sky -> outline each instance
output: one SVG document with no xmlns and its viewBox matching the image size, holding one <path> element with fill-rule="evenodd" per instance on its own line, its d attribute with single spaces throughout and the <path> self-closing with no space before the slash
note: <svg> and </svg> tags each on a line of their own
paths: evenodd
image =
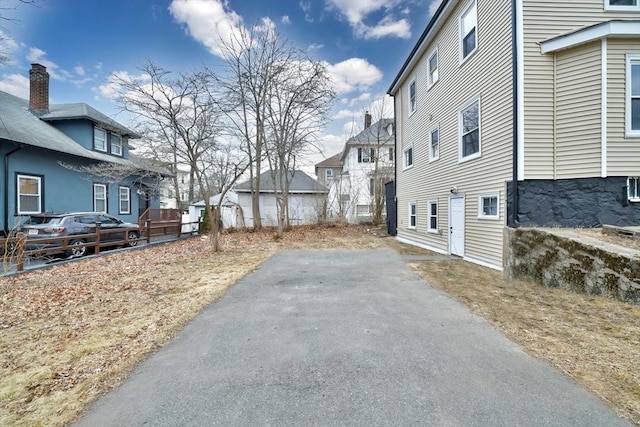
<svg viewBox="0 0 640 427">
<path fill-rule="evenodd" d="M 113 99 L 114 94 L 107 82 L 114 73 L 134 76 L 140 74 L 139 68 L 148 60 L 172 72 L 189 72 L 205 65 L 214 68 L 221 63 L 221 52 L 216 30 L 223 34 L 268 22 L 278 33 L 315 60 L 325 62 L 337 95 L 328 125 L 319 136 L 320 152 L 303 160 L 303 169 L 313 171 L 314 164 L 341 151 L 347 139 L 362 129 L 365 110 L 378 111 L 383 101 L 387 118 L 392 116 L 392 100 L 384 94 L 442 0 L 35 0 L 35 4 L 25 4 L 17 0 L 0 0 L 0 42 L 11 61 L 0 65 L 0 90 L 28 99 L 28 72 L 33 62 L 45 65 L 50 75 L 50 103 L 85 102 L 125 125 L 131 125 L 127 117 L 120 113 Z"/>
</svg>

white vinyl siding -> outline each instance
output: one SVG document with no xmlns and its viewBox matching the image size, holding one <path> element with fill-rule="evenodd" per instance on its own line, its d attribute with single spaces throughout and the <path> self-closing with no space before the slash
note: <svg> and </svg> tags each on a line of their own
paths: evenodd
<svg viewBox="0 0 640 427">
<path fill-rule="evenodd" d="M 524 142 L 524 179 L 554 179 L 554 55 L 541 55 L 539 42 L 589 26 L 616 19 L 629 19 L 629 12 L 609 10 L 605 12 L 603 0 L 583 0 L 578 3 L 570 2 L 559 2 L 554 0 L 523 1 L 524 27 L 523 32 L 524 42 L 523 46 L 524 52 L 524 99 Z M 616 40 L 611 38 L 607 40 L 609 48 L 609 58 L 611 58 L 611 45 Z M 610 83 L 608 87 L 608 100 L 612 99 Z M 609 108 L 606 117 L 611 118 L 612 114 Z M 612 170 L 608 168 L 608 175 L 612 177 Z M 607 145 L 610 146 L 611 141 L 608 137 Z M 609 120 L 608 129 L 613 125 Z M 611 77 L 611 67 L 607 72 Z"/>
<path fill-rule="evenodd" d="M 555 178 L 559 179 L 592 177 L 601 175 L 601 159 L 602 155 L 601 134 L 601 104 L 602 100 L 601 79 L 602 70 L 601 63 L 601 41 L 597 41 L 556 53 L 556 143 Z"/>
<path fill-rule="evenodd" d="M 19 215 L 39 213 L 42 212 L 42 177 L 38 176 L 24 175 L 17 175 L 17 214 Z"/>
<path fill-rule="evenodd" d="M 93 210 L 96 212 L 107 212 L 107 186 L 104 184 L 93 184 Z"/>
<path fill-rule="evenodd" d="M 626 136 L 626 115 L 627 107 L 625 98 L 627 93 L 627 55 L 635 55 L 640 54 L 640 37 L 636 38 L 612 39 L 607 41 L 607 69 L 608 73 L 607 82 L 607 172 L 608 176 L 637 176 L 640 172 L 639 168 L 640 160 L 640 139 Z"/>
<path fill-rule="evenodd" d="M 459 19 L 469 2 L 459 2 L 454 5 L 447 21 L 434 36 L 413 68 L 407 71 L 408 78 L 402 82 L 395 93 L 396 135 L 399 155 L 412 144 L 414 152 L 414 168 L 397 174 L 398 237 L 441 253 L 448 253 L 449 249 L 449 228 L 446 201 L 452 187 L 457 187 L 460 194 L 466 194 L 465 213 L 465 256 L 498 267 L 502 266 L 502 244 L 505 212 L 504 191 L 500 190 L 500 221 L 482 221 L 477 218 L 477 197 L 488 189 L 500 189 L 512 178 L 513 114 L 511 20 L 511 10 L 499 2 L 477 2 L 478 25 L 481 37 L 478 49 L 471 60 L 459 67 Z M 481 94 L 481 124 L 480 129 L 482 157 L 459 163 L 459 109 Z M 439 82 L 427 91 L 420 93 L 421 106 L 409 120 L 407 86 L 414 77 L 420 82 L 427 80 L 428 71 L 427 60 L 437 45 L 438 52 Z M 428 233 L 424 212 L 428 200 L 437 197 L 440 201 L 438 223 L 440 233 Z M 439 161 L 429 162 L 430 131 L 438 127 L 439 145 Z M 408 230 L 408 201 L 416 201 L 419 211 L 417 230 Z"/>
</svg>

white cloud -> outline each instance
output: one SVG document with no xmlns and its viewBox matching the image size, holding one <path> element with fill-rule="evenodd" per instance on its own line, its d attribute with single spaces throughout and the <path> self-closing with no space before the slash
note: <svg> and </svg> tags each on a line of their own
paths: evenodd
<svg viewBox="0 0 640 427">
<path fill-rule="evenodd" d="M 343 109 L 339 111 L 335 114 L 332 117 L 333 120 L 338 120 L 348 118 L 346 119 L 351 119 L 355 117 L 356 117 L 357 113 L 356 111 Z"/>
<path fill-rule="evenodd" d="M 32 63 L 37 63 L 42 65 L 46 67 L 49 74 L 51 78 L 57 80 L 66 81 L 73 80 L 73 75 L 69 72 L 60 68 L 56 63 L 46 58 L 47 53 L 39 48 L 31 47 L 28 52 L 27 59 Z"/>
<path fill-rule="evenodd" d="M 29 79 L 21 74 L 12 74 L 8 75 L 4 75 L 0 81 L 0 90 L 25 99 L 29 99 Z"/>
<path fill-rule="evenodd" d="M 377 97 L 374 101 L 370 103 L 367 109 L 371 114 L 374 121 L 375 121 L 381 118 L 394 118 L 394 98 L 388 95 L 384 94 L 384 95 Z"/>
<path fill-rule="evenodd" d="M 343 125 L 343 129 L 344 133 L 348 136 L 346 137 L 349 138 L 355 135 L 359 132 L 358 123 L 354 120 L 348 122 Z"/>
<path fill-rule="evenodd" d="M 85 71 L 83 67 L 81 66 L 76 66 L 74 69 L 77 75 L 78 74 L 79 76 L 83 76 L 85 75 Z"/>
<path fill-rule="evenodd" d="M 281 23 L 286 25 L 291 24 L 291 21 L 289 16 L 287 15 L 281 17 Z"/>
<path fill-rule="evenodd" d="M 311 24 L 314 20 L 310 13 L 311 11 L 311 1 L 307 1 L 301 0 L 299 3 L 300 8 L 302 9 L 305 15 L 304 19 Z"/>
<path fill-rule="evenodd" d="M 356 34 L 366 39 L 378 39 L 389 36 L 393 36 L 407 39 L 411 37 L 410 23 L 404 18 L 398 21 L 394 21 L 391 17 L 387 16 L 381 20 L 378 24 L 374 26 L 358 25 L 355 30 Z"/>
<path fill-rule="evenodd" d="M 16 51 L 18 50 L 19 46 L 17 42 L 11 37 L 0 29 L 0 56 L 5 56 L 9 58 L 9 63 L 12 63 L 11 59 Z"/>
<path fill-rule="evenodd" d="M 131 74 L 126 71 L 116 71 L 111 74 L 105 83 L 97 87 L 96 91 L 98 95 L 108 99 L 115 100 L 121 91 L 121 83 L 124 82 L 130 83 L 136 81 L 145 81 L 150 79 L 149 75 L 144 74 L 136 76 Z"/>
<path fill-rule="evenodd" d="M 173 0 L 169 6 L 169 11 L 177 22 L 185 25 L 189 35 L 207 47 L 212 54 L 220 57 L 224 56 L 224 44 L 230 44 L 244 30 L 242 17 L 228 7 L 228 2 L 219 0 Z"/>
<path fill-rule="evenodd" d="M 347 93 L 358 89 L 365 90 L 380 81 L 384 74 L 374 65 L 361 58 L 351 58 L 336 64 L 327 64 L 328 72 L 334 84 L 334 88 L 338 94 Z"/>
<path fill-rule="evenodd" d="M 324 44 L 319 44 L 313 43 L 309 45 L 307 49 L 310 53 L 311 52 L 317 51 L 323 48 L 324 48 Z"/>
<path fill-rule="evenodd" d="M 355 36 L 367 39 L 377 39 L 390 36 L 402 38 L 409 38 L 411 34 L 409 21 L 405 18 L 398 20 L 393 17 L 393 10 L 402 2 L 399 0 L 327 0 L 327 5 L 329 9 L 335 9 L 347 19 L 353 29 Z M 373 25 L 365 23 L 367 16 L 383 9 L 383 17 L 377 24 Z M 407 14 L 409 10 L 405 7 L 398 12 L 402 14 Z"/>
</svg>

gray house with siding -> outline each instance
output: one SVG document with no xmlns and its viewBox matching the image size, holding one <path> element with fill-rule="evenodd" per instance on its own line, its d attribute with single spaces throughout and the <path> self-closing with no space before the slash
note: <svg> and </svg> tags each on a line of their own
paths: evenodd
<svg viewBox="0 0 640 427">
<path fill-rule="evenodd" d="M 130 175 L 116 182 L 105 177 L 83 172 L 83 167 L 98 164 L 120 165 L 123 171 L 140 171 L 140 167 L 129 160 L 129 140 L 140 136 L 85 103 L 49 105 L 49 76 L 44 66 L 34 63 L 30 71 L 30 99 L 26 100 L 0 91 L 0 177 L 0 229 L 4 234 L 13 229 L 24 215 L 44 212 L 87 211 L 107 212 L 130 222 L 137 222 L 140 210 L 150 207 L 159 207 L 159 202 L 148 193 L 151 183 L 147 173 Z"/>
<path fill-rule="evenodd" d="M 396 195 L 398 215 L 397 236 L 401 240 L 442 253 L 458 255 L 470 261 L 501 270 L 503 263 L 503 234 L 505 227 L 530 226 L 593 227 L 603 224 L 640 225 L 640 0 L 587 0 L 579 2 L 560 2 L 545 0 L 443 0 L 387 91 L 395 100 L 396 136 Z"/>
</svg>

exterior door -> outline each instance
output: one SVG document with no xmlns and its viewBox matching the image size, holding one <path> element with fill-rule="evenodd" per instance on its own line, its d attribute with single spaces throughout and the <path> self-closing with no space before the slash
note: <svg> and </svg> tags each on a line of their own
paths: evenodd
<svg viewBox="0 0 640 427">
<path fill-rule="evenodd" d="M 450 206 L 449 223 L 449 252 L 454 255 L 464 256 L 464 229 L 465 207 L 465 200 L 464 195 L 460 197 L 451 197 L 449 202 Z"/>
</svg>

